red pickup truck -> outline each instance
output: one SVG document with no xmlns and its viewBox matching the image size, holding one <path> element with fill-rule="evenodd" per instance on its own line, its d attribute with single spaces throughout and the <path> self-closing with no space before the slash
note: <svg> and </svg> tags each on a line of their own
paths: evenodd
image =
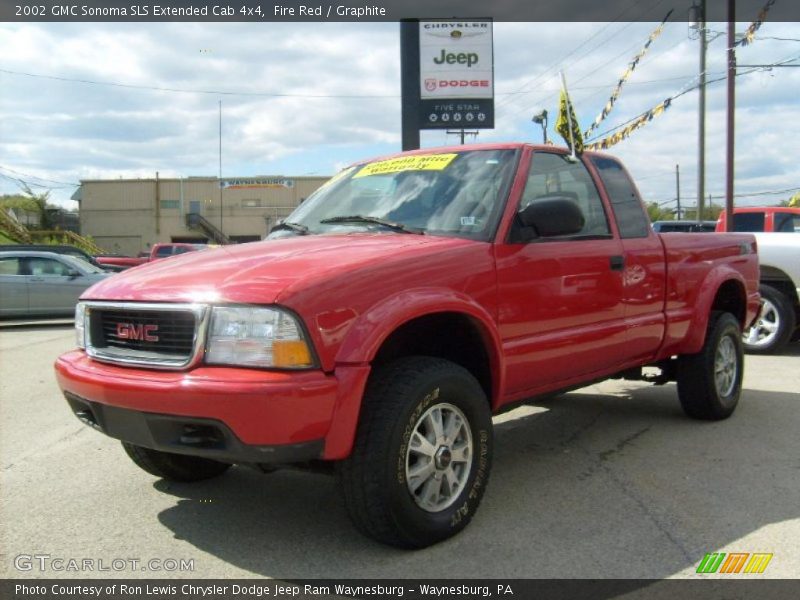
<svg viewBox="0 0 800 600">
<path fill-rule="evenodd" d="M 338 174 L 301 205 L 263 241 L 190 254 L 123 273 L 87 290 L 76 310 L 77 349 L 60 357 L 55 365 L 58 381 L 77 418 L 121 442 L 131 459 L 145 471 L 170 480 L 193 481 L 220 475 L 232 464 L 256 465 L 266 470 L 286 464 L 335 467 L 349 514 L 362 533 L 399 547 L 423 547 L 458 533 L 473 517 L 488 482 L 493 450 L 492 415 L 537 397 L 615 376 L 677 382 L 678 400 L 690 418 L 717 420 L 731 416 L 739 400 L 743 370 L 741 331 L 753 322 L 759 307 L 757 255 L 752 234 L 660 236 L 652 231 L 637 191 L 624 167 L 612 156 L 588 152 L 573 161 L 563 149 L 523 144 L 489 144 L 417 151 L 357 164 Z M 642 374 L 645 365 L 657 367 L 652 376 Z"/>
<path fill-rule="evenodd" d="M 770 232 L 793 233 L 800 232 L 800 208 L 768 206 L 763 207 L 735 207 L 733 217 L 733 232 Z M 727 232 L 726 212 L 724 209 L 719 215 L 715 231 L 720 232 Z"/>
<path fill-rule="evenodd" d="M 157 243 L 152 246 L 149 253 L 145 252 L 136 257 L 113 255 L 105 255 L 97 256 L 96 260 L 104 267 L 119 271 L 160 259 L 167 258 L 173 256 L 207 248 L 208 246 L 204 244 L 184 243 Z"/>
</svg>

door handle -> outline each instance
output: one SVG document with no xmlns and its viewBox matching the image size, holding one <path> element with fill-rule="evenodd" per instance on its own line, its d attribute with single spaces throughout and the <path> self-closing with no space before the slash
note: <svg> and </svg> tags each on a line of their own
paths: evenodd
<svg viewBox="0 0 800 600">
<path fill-rule="evenodd" d="M 613 271 L 623 271 L 625 264 L 625 260 L 624 256 L 620 255 L 610 256 L 609 263 L 610 269 Z"/>
</svg>

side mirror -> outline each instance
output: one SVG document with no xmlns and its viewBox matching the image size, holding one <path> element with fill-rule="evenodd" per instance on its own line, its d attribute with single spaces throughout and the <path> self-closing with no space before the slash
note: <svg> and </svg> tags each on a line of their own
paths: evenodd
<svg viewBox="0 0 800 600">
<path fill-rule="evenodd" d="M 585 219 L 579 206 L 569 197 L 555 195 L 547 198 L 538 199 L 518 213 L 519 218 L 523 226 L 533 228 L 540 237 L 551 237 L 577 234 L 582 230 L 585 224 Z"/>
<path fill-rule="evenodd" d="M 68 277 L 72 280 L 82 276 L 82 275 L 79 271 L 75 270 L 70 270 L 68 273 Z"/>
</svg>

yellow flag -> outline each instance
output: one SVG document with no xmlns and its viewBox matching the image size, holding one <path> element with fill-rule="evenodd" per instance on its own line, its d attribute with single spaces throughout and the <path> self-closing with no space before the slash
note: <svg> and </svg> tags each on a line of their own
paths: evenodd
<svg viewBox="0 0 800 600">
<path fill-rule="evenodd" d="M 565 89 L 562 89 L 560 97 L 560 104 L 558 118 L 554 129 L 559 133 L 566 142 L 569 147 L 578 153 L 583 152 L 584 148 L 582 134 L 571 102 Z"/>
</svg>

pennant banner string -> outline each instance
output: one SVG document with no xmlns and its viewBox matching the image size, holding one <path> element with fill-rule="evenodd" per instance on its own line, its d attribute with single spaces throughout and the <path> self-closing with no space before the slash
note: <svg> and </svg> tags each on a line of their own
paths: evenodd
<svg viewBox="0 0 800 600">
<path fill-rule="evenodd" d="M 658 105 L 621 125 L 608 130 L 600 135 L 611 134 L 602 139 L 586 144 L 584 150 L 597 150 L 606 149 L 626 139 L 635 131 L 641 128 L 668 109 L 674 100 L 698 88 L 700 84 L 693 84 L 700 77 L 697 76 L 677 93 L 666 99 Z M 759 67 L 737 72 L 737 77 L 749 74 L 764 69 Z M 796 56 L 772 64 L 776 66 L 797 60 Z M 706 85 L 725 80 L 728 77 L 724 76 L 707 81 Z"/>
<path fill-rule="evenodd" d="M 746 31 L 743 38 L 736 42 L 734 45 L 746 46 L 754 42 L 755 34 L 766 19 L 767 14 L 772 6 L 775 4 L 776 0 L 768 0 L 757 16 L 756 20 L 752 22 Z"/>
<path fill-rule="evenodd" d="M 601 112 L 584 134 L 584 138 L 590 136 L 605 119 L 612 110 L 621 92 L 622 88 L 634 71 L 638 64 L 648 51 L 650 46 L 655 39 L 659 37 L 667 21 L 674 10 L 670 10 L 661 22 L 651 34 L 641 50 L 632 60 L 625 71 L 620 78 L 609 99 Z"/>
</svg>

